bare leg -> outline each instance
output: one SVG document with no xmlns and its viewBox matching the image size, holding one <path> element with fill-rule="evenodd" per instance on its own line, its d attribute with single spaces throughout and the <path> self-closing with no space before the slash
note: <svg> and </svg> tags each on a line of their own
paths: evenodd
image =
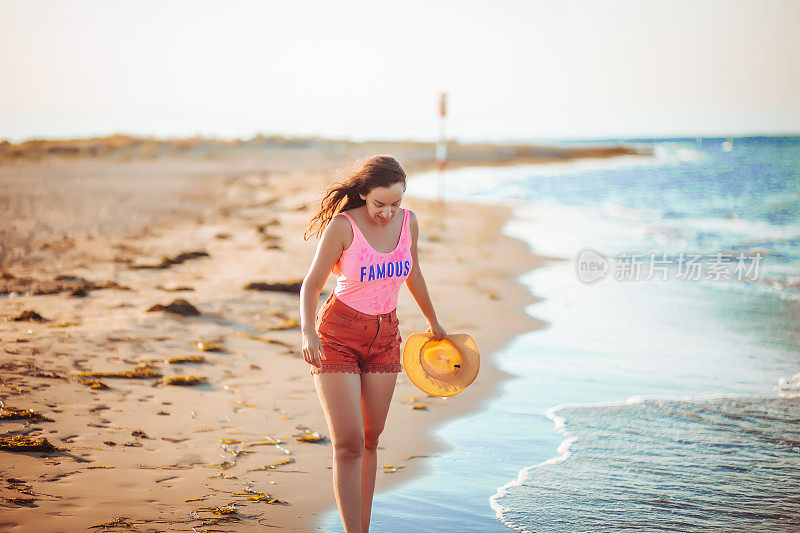
<svg viewBox="0 0 800 533">
<path fill-rule="evenodd" d="M 359 374 L 343 372 L 314 373 L 314 382 L 328 426 L 333 446 L 333 482 L 335 497 L 344 528 L 346 533 L 358 533 L 362 532 L 361 521 L 361 472 L 364 443 L 363 421 L 359 413 L 360 406 L 361 384 Z"/>
<path fill-rule="evenodd" d="M 367 533 L 369 529 L 377 466 L 377 449 L 379 436 L 383 430 L 396 382 L 397 374 L 393 372 L 385 373 L 361 373 L 361 395 L 364 429 L 364 438 L 365 446 L 361 471 L 361 533 Z"/>
</svg>

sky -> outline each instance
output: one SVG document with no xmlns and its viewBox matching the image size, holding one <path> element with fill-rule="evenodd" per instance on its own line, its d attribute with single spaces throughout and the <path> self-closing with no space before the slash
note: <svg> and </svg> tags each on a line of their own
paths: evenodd
<svg viewBox="0 0 800 533">
<path fill-rule="evenodd" d="M 440 90 L 448 92 L 447 136 L 462 141 L 490 141 L 800 133 L 800 0 L 641 0 L 347 1 L 244 1 L 0 0 L 0 139 L 87 137 L 120 133 L 166 137 L 201 135 L 222 138 L 249 138 L 256 134 L 315 135 L 342 138 L 436 139 L 438 133 L 437 101 Z"/>
</svg>

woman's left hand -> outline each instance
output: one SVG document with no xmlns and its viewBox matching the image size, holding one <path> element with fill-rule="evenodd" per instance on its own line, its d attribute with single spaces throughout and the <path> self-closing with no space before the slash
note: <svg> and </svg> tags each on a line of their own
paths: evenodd
<svg viewBox="0 0 800 533">
<path fill-rule="evenodd" d="M 428 322 L 428 332 L 432 333 L 437 340 L 440 340 L 445 337 L 447 333 L 441 325 L 437 321 L 433 323 Z"/>
</svg>

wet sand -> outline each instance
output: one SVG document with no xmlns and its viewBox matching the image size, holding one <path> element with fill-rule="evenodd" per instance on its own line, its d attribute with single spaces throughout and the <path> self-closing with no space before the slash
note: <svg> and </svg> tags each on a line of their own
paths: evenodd
<svg viewBox="0 0 800 533">
<path fill-rule="evenodd" d="M 254 282 L 300 282 L 307 271 L 317 243 L 301 235 L 339 157 L 277 154 L 269 157 L 203 161 L 176 158 L 145 161 L 73 160 L 21 161 L 0 166 L 5 201 L 4 222 L 13 221 L 15 232 L 4 234 L 3 305 L 0 312 L 0 397 L 4 411 L 34 409 L 52 421 L 3 420 L 3 436 L 43 437 L 57 449 L 49 452 L 0 451 L 0 529 L 18 532 L 73 531 L 116 520 L 125 530 L 255 531 L 269 525 L 292 531 L 312 531 L 321 512 L 335 505 L 331 479 L 331 442 L 301 442 L 299 436 L 328 433 L 307 364 L 300 353 L 298 293 L 247 289 Z M 465 392 L 448 399 L 427 397 L 400 374 L 378 453 L 377 481 L 376 492 L 406 481 L 425 469 L 425 456 L 443 452 L 428 430 L 444 421 L 481 407 L 507 376 L 491 363 L 492 354 L 519 333 L 543 327 L 522 310 L 535 301 L 515 278 L 549 260 L 532 254 L 525 243 L 499 234 L 511 210 L 449 201 L 443 209 L 436 202 L 406 197 L 402 205 L 415 211 L 421 224 L 420 262 L 440 321 L 449 332 L 466 332 L 476 340 L 483 356 L 480 376 Z M 398 310 L 403 338 L 425 328 L 425 320 L 405 285 L 400 292 Z M 181 298 L 197 310 L 196 316 L 149 310 L 156 304 L 168 305 Z M 152 378 L 82 377 L 82 373 L 138 371 Z M 166 384 L 165 377 L 203 377 L 197 386 Z M 170 357 L 203 356 L 202 362 L 169 363 Z M 25 311 L 35 311 L 47 321 L 23 320 Z M 331 276 L 319 304 L 336 283 Z M 96 380 L 109 388 L 91 388 Z"/>
</svg>

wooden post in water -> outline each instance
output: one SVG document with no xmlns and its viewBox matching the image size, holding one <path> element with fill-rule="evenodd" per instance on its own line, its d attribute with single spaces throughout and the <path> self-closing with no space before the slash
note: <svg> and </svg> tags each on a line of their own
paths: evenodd
<svg viewBox="0 0 800 533">
<path fill-rule="evenodd" d="M 440 231 L 444 232 L 445 226 L 445 207 L 444 198 L 445 180 L 444 173 L 446 166 L 447 152 L 446 129 L 446 105 L 447 95 L 443 90 L 439 95 L 438 111 L 439 117 L 439 138 L 436 147 L 437 179 L 438 190 L 437 197 L 437 204 L 440 215 Z"/>
<path fill-rule="evenodd" d="M 439 139 L 436 151 L 437 167 L 439 171 L 444 171 L 446 164 L 446 129 L 446 99 L 447 97 L 446 92 L 440 92 L 438 109 L 439 113 Z"/>
</svg>

